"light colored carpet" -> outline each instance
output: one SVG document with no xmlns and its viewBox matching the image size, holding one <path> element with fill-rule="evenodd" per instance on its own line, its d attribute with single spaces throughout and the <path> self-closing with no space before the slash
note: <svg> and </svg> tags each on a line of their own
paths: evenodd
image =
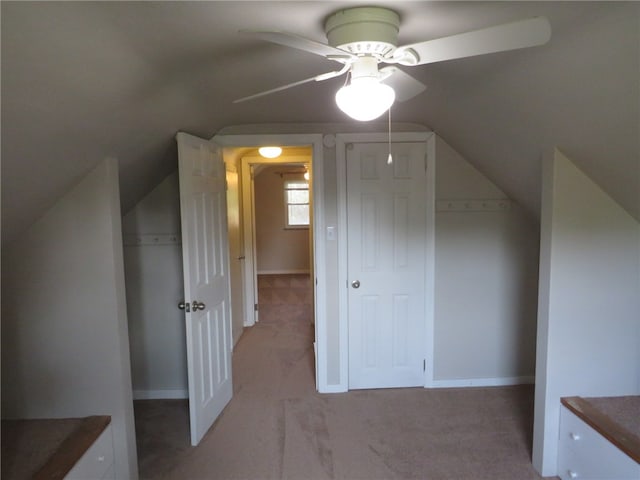
<svg viewBox="0 0 640 480">
<path fill-rule="evenodd" d="M 585 400 L 598 410 L 607 416 L 611 420 L 619 425 L 628 432 L 638 438 L 640 438 L 640 394 L 633 396 L 605 397 L 599 397 L 585 398 Z"/>
<path fill-rule="evenodd" d="M 539 479 L 530 462 L 533 406 L 533 386 L 433 390 L 405 389 L 355 391 L 343 394 L 318 394 L 315 389 L 312 341 L 311 307 L 304 296 L 294 295 L 289 303 L 283 300 L 288 295 L 283 291 L 271 297 L 279 300 L 264 309 L 261 301 L 262 322 L 244 332 L 234 351 L 234 398 L 197 448 L 189 446 L 187 401 L 138 401 L 135 406 L 140 474 L 141 479 L 172 479 L 187 480 L 210 479 L 346 479 L 517 480 Z"/>
</svg>

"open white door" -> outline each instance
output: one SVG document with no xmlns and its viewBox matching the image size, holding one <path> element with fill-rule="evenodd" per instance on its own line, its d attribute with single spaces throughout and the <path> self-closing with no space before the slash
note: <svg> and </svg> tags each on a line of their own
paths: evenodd
<svg viewBox="0 0 640 480">
<path fill-rule="evenodd" d="M 393 165 L 387 165 L 388 145 L 379 143 L 355 143 L 347 152 L 348 281 L 349 361 L 349 389 L 423 386 L 426 344 L 426 274 L 426 143 L 393 143 Z"/>
<path fill-rule="evenodd" d="M 220 149 L 210 142 L 184 133 L 178 133 L 176 137 L 178 146 L 184 286 L 190 421 L 191 443 L 196 446 L 232 397 L 231 353 L 232 349 L 230 303 L 230 283 L 228 263 L 228 249 L 225 174 L 225 169 Z"/>
</svg>

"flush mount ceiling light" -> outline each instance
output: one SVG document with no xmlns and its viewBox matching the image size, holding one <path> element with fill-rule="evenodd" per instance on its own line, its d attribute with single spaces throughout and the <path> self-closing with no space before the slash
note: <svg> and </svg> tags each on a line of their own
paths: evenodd
<svg viewBox="0 0 640 480">
<path fill-rule="evenodd" d="M 362 57 L 353 64 L 351 72 L 351 83 L 340 88 L 335 97 L 338 107 L 353 119 L 361 121 L 369 121 L 377 118 L 389 109 L 395 100 L 395 92 L 393 88 L 380 82 L 386 77 L 384 73 L 378 71 L 377 60 L 371 57 Z"/>
<path fill-rule="evenodd" d="M 276 158 L 280 156 L 282 152 L 282 148 L 277 146 L 263 146 L 265 147 L 260 147 L 258 150 L 260 155 L 266 158 Z"/>
</svg>

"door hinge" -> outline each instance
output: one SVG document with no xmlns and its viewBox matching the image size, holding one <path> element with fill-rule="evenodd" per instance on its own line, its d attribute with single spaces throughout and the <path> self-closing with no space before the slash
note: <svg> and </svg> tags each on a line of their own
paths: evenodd
<svg viewBox="0 0 640 480">
<path fill-rule="evenodd" d="M 254 305 L 254 311 L 258 311 L 258 305 L 256 302 Z"/>
<path fill-rule="evenodd" d="M 423 362 L 423 371 L 426 371 L 426 359 L 424 359 Z"/>
</svg>

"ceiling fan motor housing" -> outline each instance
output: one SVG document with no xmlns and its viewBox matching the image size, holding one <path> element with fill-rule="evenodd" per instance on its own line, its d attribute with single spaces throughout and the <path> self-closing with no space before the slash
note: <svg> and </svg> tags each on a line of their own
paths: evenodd
<svg viewBox="0 0 640 480">
<path fill-rule="evenodd" d="M 399 14 L 386 8 L 374 7 L 357 7 L 336 12 L 328 18 L 325 24 L 325 30 L 329 45 L 347 51 L 355 55 L 370 55 L 381 58 L 390 56 L 396 48 L 400 22 Z"/>
</svg>

